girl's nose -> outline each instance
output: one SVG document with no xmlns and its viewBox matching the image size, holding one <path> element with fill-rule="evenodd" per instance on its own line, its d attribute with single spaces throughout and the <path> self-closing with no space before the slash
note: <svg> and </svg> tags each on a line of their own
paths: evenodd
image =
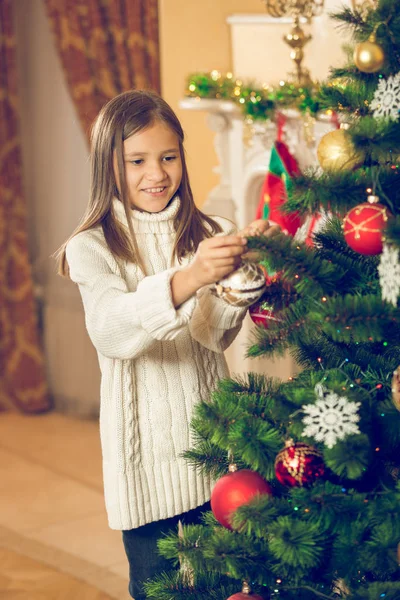
<svg viewBox="0 0 400 600">
<path fill-rule="evenodd" d="M 162 163 L 156 162 L 157 163 L 153 163 L 148 166 L 147 175 L 148 179 L 152 181 L 161 181 L 166 178 L 165 177 L 165 171 Z"/>
</svg>

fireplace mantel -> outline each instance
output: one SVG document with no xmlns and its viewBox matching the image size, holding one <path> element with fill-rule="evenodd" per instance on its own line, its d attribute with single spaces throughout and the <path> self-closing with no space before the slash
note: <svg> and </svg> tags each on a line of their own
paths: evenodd
<svg viewBox="0 0 400 600">
<path fill-rule="evenodd" d="M 186 110 L 207 112 L 207 126 L 215 133 L 214 144 L 219 164 L 214 170 L 221 177 L 218 185 L 211 190 L 202 209 L 208 214 L 215 214 L 226 217 L 235 222 L 238 228 L 242 228 L 254 219 L 262 185 L 267 172 L 272 147 L 277 136 L 277 126 L 272 120 L 255 121 L 251 126 L 247 125 L 238 106 L 234 102 L 215 99 L 201 99 L 188 97 L 181 100 L 180 107 Z M 284 138 L 291 152 L 297 159 L 302 170 L 316 164 L 316 148 L 322 136 L 334 127 L 329 118 L 323 114 L 315 121 L 312 144 L 306 142 L 303 117 L 295 109 L 282 111 L 286 118 L 284 129 Z"/>
<path fill-rule="evenodd" d="M 277 135 L 277 125 L 270 120 L 253 123 L 251 129 L 247 126 L 240 109 L 234 102 L 214 99 L 183 98 L 179 104 L 182 109 L 207 112 L 207 125 L 215 133 L 214 144 L 219 163 L 215 170 L 220 178 L 218 185 L 211 190 L 202 208 L 207 214 L 224 216 L 232 221 L 241 229 L 254 220 L 262 187 L 268 168 L 271 150 Z M 277 359 L 247 359 L 245 355 L 254 325 L 247 315 L 238 337 L 225 354 L 231 372 L 242 375 L 249 371 L 272 375 L 284 379 L 292 375 L 296 368 L 290 356 Z M 297 159 L 302 169 L 316 164 L 316 148 L 322 136 L 334 127 L 326 115 L 321 115 L 314 125 L 313 143 L 307 145 L 304 133 L 304 120 L 297 110 L 285 110 L 286 122 L 284 129 L 284 138 L 291 152 Z"/>
</svg>

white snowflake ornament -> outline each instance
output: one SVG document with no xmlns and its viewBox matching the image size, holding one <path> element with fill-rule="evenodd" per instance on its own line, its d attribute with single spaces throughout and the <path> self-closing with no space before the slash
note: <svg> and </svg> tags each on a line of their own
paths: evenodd
<svg viewBox="0 0 400 600">
<path fill-rule="evenodd" d="M 382 299 L 391 303 L 396 307 L 400 293 L 400 272 L 399 251 L 396 247 L 386 244 L 384 244 L 378 268 L 380 283 L 382 290 Z"/>
<path fill-rule="evenodd" d="M 317 384 L 314 389 L 318 399 L 314 404 L 303 405 L 302 409 L 306 414 L 302 421 L 306 426 L 301 435 L 308 437 L 312 437 L 318 442 L 324 442 L 328 448 L 333 448 L 338 440 L 344 439 L 346 435 L 360 433 L 357 423 L 360 419 L 357 413 L 360 403 L 350 401 L 345 397 L 339 396 L 332 391 L 327 389 L 321 384 Z"/>
<path fill-rule="evenodd" d="M 383 117 L 388 117 L 394 120 L 398 120 L 400 117 L 400 72 L 395 75 L 387 78 L 389 79 L 381 79 L 374 94 L 374 98 L 369 106 L 373 111 L 374 118 Z"/>
</svg>

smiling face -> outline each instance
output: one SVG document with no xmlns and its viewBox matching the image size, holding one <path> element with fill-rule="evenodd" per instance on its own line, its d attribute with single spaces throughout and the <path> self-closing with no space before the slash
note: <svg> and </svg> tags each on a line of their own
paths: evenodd
<svg viewBox="0 0 400 600">
<path fill-rule="evenodd" d="M 147 128 L 127 138 L 123 143 L 125 174 L 128 195 L 131 207 L 141 211 L 152 213 L 158 213 L 165 208 L 178 190 L 182 177 L 182 166 L 178 136 L 164 122 L 156 121 Z M 116 156 L 114 151 L 114 169 L 117 185 L 119 180 L 117 166 Z"/>
</svg>

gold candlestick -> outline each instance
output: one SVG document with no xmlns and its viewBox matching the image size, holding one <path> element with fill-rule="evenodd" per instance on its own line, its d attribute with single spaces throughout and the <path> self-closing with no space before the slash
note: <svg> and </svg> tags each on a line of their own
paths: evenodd
<svg viewBox="0 0 400 600">
<path fill-rule="evenodd" d="M 355 10 L 360 10 L 362 11 L 371 9 L 375 9 L 377 6 L 377 0 L 351 0 L 352 9 Z"/>
<path fill-rule="evenodd" d="M 283 38 L 286 43 L 291 47 L 290 57 L 295 62 L 295 72 L 290 74 L 290 78 L 296 83 L 301 86 L 308 86 L 313 84 L 309 72 L 303 65 L 304 53 L 304 46 L 312 39 L 311 35 L 305 33 L 300 24 L 302 18 L 311 23 L 313 17 L 320 15 L 324 7 L 324 0 L 263 0 L 265 4 L 267 12 L 273 17 L 278 18 L 288 16 L 293 17 L 293 28 Z"/>
</svg>

